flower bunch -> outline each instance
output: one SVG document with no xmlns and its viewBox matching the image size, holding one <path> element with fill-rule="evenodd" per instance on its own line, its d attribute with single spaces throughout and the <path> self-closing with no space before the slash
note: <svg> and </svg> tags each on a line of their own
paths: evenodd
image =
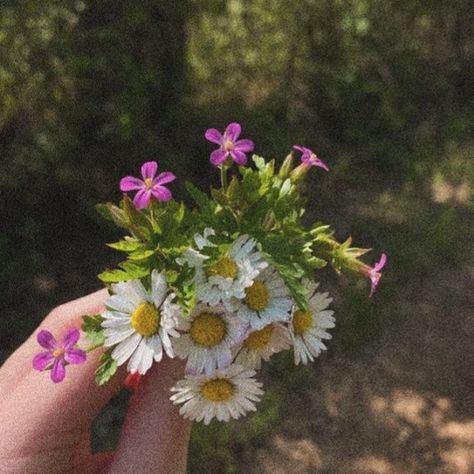
<svg viewBox="0 0 474 474">
<path fill-rule="evenodd" d="M 125 364 L 134 385 L 152 366 L 166 356 L 185 359 L 185 377 L 172 388 L 171 402 L 181 405 L 180 412 L 184 417 L 208 424 L 213 419 L 227 421 L 254 410 L 263 393 L 261 384 L 255 378 L 257 370 L 277 352 L 292 350 L 295 364 L 307 363 L 320 355 L 335 323 L 328 293 L 320 291 L 315 279 L 318 270 L 330 263 L 338 272 L 344 269 L 357 272 L 371 279 L 371 296 L 378 285 L 386 258 L 385 254 L 373 268 L 358 259 L 368 250 L 351 247 L 351 238 L 340 244 L 329 226 L 318 223 L 308 227 L 303 223 L 304 201 L 301 192 L 302 180 L 313 166 L 329 172 L 327 165 L 308 148 L 296 145 L 278 170 L 275 163 L 253 155 L 254 167 L 248 166 L 248 153 L 254 150 L 254 142 L 240 138 L 241 126 L 233 122 L 221 133 L 215 129 L 206 130 L 205 138 L 219 147 L 211 153 L 210 163 L 221 170 L 221 186 L 207 194 L 188 182 L 185 187 L 196 205 L 191 208 L 173 199 L 169 186 L 176 176 L 168 171 L 158 173 L 158 163 L 151 161 L 141 165 L 141 178 L 127 176 L 120 181 L 120 189 L 125 193 L 119 205 L 109 203 L 98 206 L 98 211 L 128 232 L 123 239 L 109 246 L 125 254 L 126 258 L 116 267 L 98 275 L 107 286 L 109 293 L 103 313 L 83 316 L 82 330 L 90 344 L 87 350 L 102 349 L 101 363 L 96 372 L 96 383 L 103 384 L 110 380 L 119 366 Z M 50 333 L 41 332 L 37 340 L 47 351 L 36 356 L 33 366 L 39 370 L 51 370 L 53 381 L 60 382 L 65 376 L 64 365 L 84 362 L 86 353 L 77 347 L 80 331 L 72 330 L 58 344 Z M 137 192 L 131 200 L 127 192 Z"/>
</svg>

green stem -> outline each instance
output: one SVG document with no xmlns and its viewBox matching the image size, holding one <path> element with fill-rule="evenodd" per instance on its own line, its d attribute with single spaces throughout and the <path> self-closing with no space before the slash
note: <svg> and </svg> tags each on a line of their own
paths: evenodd
<svg viewBox="0 0 474 474">
<path fill-rule="evenodd" d="M 220 168 L 221 172 L 221 183 L 222 189 L 224 192 L 226 191 L 228 186 L 227 175 L 227 171 L 228 167 L 224 165 L 223 164 Z"/>
</svg>

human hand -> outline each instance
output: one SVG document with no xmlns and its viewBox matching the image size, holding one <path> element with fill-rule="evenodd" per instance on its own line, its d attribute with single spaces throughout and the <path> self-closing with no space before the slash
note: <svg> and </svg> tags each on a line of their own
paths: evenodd
<svg viewBox="0 0 474 474">
<path fill-rule="evenodd" d="M 149 473 L 174 474 L 185 473 L 186 467 L 187 449 L 191 423 L 180 416 L 177 408 L 169 401 L 170 387 L 183 376 L 184 365 L 179 360 L 164 358 L 159 364 L 155 364 L 143 379 L 131 400 L 127 416 L 116 451 L 112 453 L 89 454 L 90 428 L 93 420 L 107 402 L 120 391 L 126 373 L 122 367 L 108 384 L 101 386 L 95 385 L 94 374 L 101 351 L 91 352 L 83 365 L 69 366 L 70 373 L 61 384 L 52 384 L 48 374 L 35 371 L 30 363 L 40 349 L 36 340 L 38 330 L 46 328 L 55 334 L 60 334 L 70 327 L 80 327 L 82 315 L 100 313 L 108 294 L 105 289 L 58 307 L 49 314 L 37 330 L 0 368 L 0 470 L 1 474 L 86 473 Z"/>
</svg>

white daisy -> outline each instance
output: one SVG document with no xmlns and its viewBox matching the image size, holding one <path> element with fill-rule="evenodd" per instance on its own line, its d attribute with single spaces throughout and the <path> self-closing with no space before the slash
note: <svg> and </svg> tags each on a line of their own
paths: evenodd
<svg viewBox="0 0 474 474">
<path fill-rule="evenodd" d="M 328 293 L 319 293 L 315 291 L 318 285 L 313 283 L 311 290 L 312 295 L 309 300 L 309 307 L 308 311 L 304 311 L 294 308 L 291 322 L 289 326 L 294 348 L 294 358 L 297 365 L 301 362 L 306 365 L 310 361 L 314 361 L 314 358 L 319 356 L 322 350 L 327 350 L 322 339 L 329 339 L 332 337 L 326 330 L 335 326 L 335 318 L 332 316 L 334 312 L 326 309 L 333 299 L 328 297 Z"/>
<path fill-rule="evenodd" d="M 245 369 L 238 365 L 233 365 L 225 370 L 218 370 L 211 376 L 188 376 L 179 382 L 170 390 L 176 393 L 170 397 L 174 404 L 184 403 L 180 410 L 180 414 L 189 420 L 202 421 L 207 425 L 214 418 L 220 421 L 228 421 L 232 418 L 236 419 L 250 411 L 256 411 L 255 402 L 258 402 L 263 394 L 262 385 L 253 378 L 255 371 Z"/>
<path fill-rule="evenodd" d="M 284 282 L 275 270 L 271 268 L 267 268 L 260 273 L 254 280 L 252 284 L 244 290 L 244 296 L 241 300 L 235 299 L 232 300 L 232 305 L 239 318 L 251 325 L 252 329 L 259 329 L 272 322 L 279 321 L 286 321 L 290 318 L 293 302 L 289 296 L 289 292 Z"/>
<path fill-rule="evenodd" d="M 178 321 L 178 329 L 185 331 L 178 340 L 174 342 L 175 351 L 177 356 L 183 359 L 187 358 L 186 372 L 196 374 L 204 372 L 209 375 L 213 373 L 216 368 L 222 369 L 228 367 L 232 361 L 232 348 L 241 343 L 247 332 L 247 327 L 233 314 L 228 313 L 223 305 L 211 307 L 205 303 L 199 303 L 194 309 L 189 318 L 180 317 Z"/>
<path fill-rule="evenodd" d="M 169 357 L 174 357 L 173 350 L 170 337 L 179 337 L 179 333 L 175 329 L 179 313 L 179 307 L 171 302 L 176 295 L 172 294 L 167 295 L 167 286 L 165 276 L 154 270 L 151 276 L 151 293 L 147 292 L 140 280 L 127 281 L 112 285 L 113 294 L 105 302 L 106 310 L 103 314 L 104 320 L 102 324 L 105 335 L 105 347 L 115 346 L 111 355 L 119 366 L 129 359 L 127 370 L 132 373 L 145 374 L 151 366 L 154 360 L 158 362 L 162 359 L 163 349 Z"/>
<path fill-rule="evenodd" d="M 284 350 L 288 350 L 291 346 L 291 340 L 288 328 L 281 324 L 277 323 L 271 323 L 261 329 L 251 332 L 245 340 L 236 357 L 235 362 L 245 367 L 253 369 L 261 369 L 261 360 L 268 361 L 272 355 Z"/>
<path fill-rule="evenodd" d="M 229 302 L 231 298 L 243 298 L 245 294 L 245 289 L 253 284 L 253 280 L 268 264 L 262 258 L 261 253 L 255 250 L 256 241 L 247 235 L 239 236 L 231 245 L 228 251 L 224 254 L 212 259 L 206 253 L 206 248 L 217 247 L 207 238 L 215 234 L 212 229 L 206 228 L 203 235 L 196 234 L 194 238 L 199 251 L 189 248 L 177 262 L 182 264 L 186 263 L 190 266 L 195 268 L 196 293 L 198 300 L 208 303 L 212 306 L 222 303 L 230 308 Z"/>
</svg>

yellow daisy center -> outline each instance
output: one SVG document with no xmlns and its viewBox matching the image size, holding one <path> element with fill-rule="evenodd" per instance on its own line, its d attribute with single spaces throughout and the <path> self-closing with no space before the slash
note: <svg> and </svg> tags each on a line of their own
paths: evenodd
<svg viewBox="0 0 474 474">
<path fill-rule="evenodd" d="M 151 178 L 146 178 L 144 181 L 145 185 L 147 189 L 151 189 L 153 184 L 153 179 Z"/>
<path fill-rule="evenodd" d="M 313 323 L 313 316 L 311 312 L 298 310 L 294 314 L 292 324 L 293 322 L 293 327 L 295 335 L 302 335 L 308 331 L 312 327 Z"/>
<path fill-rule="evenodd" d="M 150 303 L 142 303 L 134 310 L 131 316 L 131 325 L 136 332 L 143 336 L 148 337 L 154 335 L 158 330 L 160 319 L 160 315 L 158 311 L 155 306 Z"/>
<path fill-rule="evenodd" d="M 270 324 L 259 330 L 252 332 L 247 338 L 244 342 L 245 347 L 251 350 L 256 350 L 261 349 L 267 346 L 271 341 L 272 336 L 274 329 L 272 325 Z"/>
<path fill-rule="evenodd" d="M 206 382 L 202 385 L 200 390 L 202 397 L 209 401 L 216 402 L 220 402 L 229 400 L 234 395 L 235 389 L 233 384 L 229 380 L 225 379 L 215 379 Z"/>
<path fill-rule="evenodd" d="M 213 313 L 204 312 L 200 314 L 192 321 L 190 331 L 190 336 L 195 343 L 205 347 L 213 347 L 220 343 L 224 338 L 226 334 L 226 324 L 221 316 Z"/>
<path fill-rule="evenodd" d="M 234 260 L 226 256 L 220 259 L 209 267 L 207 270 L 207 277 L 214 276 L 221 276 L 225 278 L 230 278 L 235 279 L 238 274 L 238 267 Z"/>
<path fill-rule="evenodd" d="M 230 140 L 226 140 L 224 144 L 224 147 L 225 151 L 232 151 L 234 148 L 234 143 Z"/>
<path fill-rule="evenodd" d="M 255 281 L 251 286 L 245 289 L 246 296 L 245 297 L 245 303 L 251 310 L 256 311 L 260 311 L 266 308 L 268 304 L 270 297 L 269 292 L 266 286 L 263 282 L 259 281 Z"/>
</svg>

